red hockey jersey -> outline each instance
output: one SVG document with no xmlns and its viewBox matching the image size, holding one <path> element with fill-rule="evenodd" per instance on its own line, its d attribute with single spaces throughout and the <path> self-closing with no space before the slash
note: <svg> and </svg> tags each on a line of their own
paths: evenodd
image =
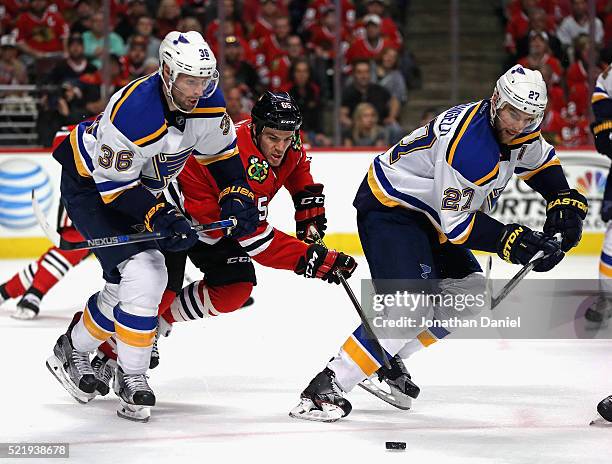
<svg viewBox="0 0 612 464">
<path fill-rule="evenodd" d="M 281 188 L 285 187 L 292 196 L 303 189 L 307 185 L 314 183 L 310 170 L 310 162 L 303 147 L 298 150 L 289 148 L 281 165 L 277 168 L 270 166 L 252 140 L 250 119 L 236 125 L 237 145 L 250 187 L 255 194 L 257 206 L 260 212 L 260 223 L 255 233 L 240 239 L 241 245 L 253 259 L 263 265 L 274 268 L 294 270 L 300 257 L 304 255 L 307 244 L 274 228 L 267 222 L 268 204 Z M 183 199 L 183 208 L 196 224 L 220 220 L 220 211 L 218 200 L 220 191 L 207 167 L 198 163 L 195 158 L 190 157 L 177 179 Z M 218 232 L 200 236 L 204 242 L 213 243 L 222 235 Z"/>
</svg>

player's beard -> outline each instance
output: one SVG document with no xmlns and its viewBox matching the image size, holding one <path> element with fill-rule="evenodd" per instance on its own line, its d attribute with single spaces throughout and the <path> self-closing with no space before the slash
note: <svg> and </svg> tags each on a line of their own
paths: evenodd
<svg viewBox="0 0 612 464">
<path fill-rule="evenodd" d="M 191 113 L 196 107 L 198 103 L 200 97 L 189 97 L 175 85 L 173 84 L 171 89 L 172 99 L 175 106 L 180 110 L 184 112 Z"/>
</svg>

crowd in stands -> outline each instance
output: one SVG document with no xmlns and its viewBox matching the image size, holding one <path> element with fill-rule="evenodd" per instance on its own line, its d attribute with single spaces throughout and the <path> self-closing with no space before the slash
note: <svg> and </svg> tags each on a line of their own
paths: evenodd
<svg viewBox="0 0 612 464">
<path fill-rule="evenodd" d="M 255 99 L 267 89 L 289 92 L 301 107 L 304 119 L 303 134 L 306 142 L 315 146 L 326 146 L 332 144 L 333 118 L 331 114 L 333 96 L 335 33 L 337 27 L 341 29 L 340 48 L 343 55 L 341 109 L 342 143 L 350 146 L 394 144 L 403 134 L 400 108 L 408 102 L 408 91 L 418 71 L 401 33 L 409 1 L 366 0 L 358 1 L 342 0 L 342 16 L 338 17 L 332 0 L 110 0 L 111 33 L 107 39 L 104 33 L 104 15 L 100 0 L 2 0 L 0 7 L 0 85 L 34 83 L 41 91 L 38 106 L 39 143 L 49 146 L 56 130 L 62 126 L 76 123 L 103 110 L 106 102 L 101 89 L 103 78 L 101 67 L 105 55 L 104 45 L 108 43 L 111 88 L 110 94 L 132 80 L 157 70 L 159 41 L 171 30 L 197 30 L 203 34 L 220 62 L 219 54 L 223 49 L 225 66 L 221 70 L 221 82 L 230 116 L 237 121 L 247 116 Z M 225 18 L 222 25 L 219 20 L 218 4 L 222 2 Z"/>
<path fill-rule="evenodd" d="M 574 147 L 591 144 L 589 127 L 590 91 L 598 74 L 607 69 L 612 57 L 612 0 L 596 0 L 596 15 L 592 32 L 588 0 L 507 0 L 504 5 L 506 25 L 505 36 L 505 48 L 508 55 L 507 65 L 518 63 L 528 68 L 540 70 L 548 86 L 548 104 L 547 113 L 541 127 L 544 137 L 558 146 Z M 595 61 L 590 83 L 588 70 L 591 54 Z"/>
</svg>

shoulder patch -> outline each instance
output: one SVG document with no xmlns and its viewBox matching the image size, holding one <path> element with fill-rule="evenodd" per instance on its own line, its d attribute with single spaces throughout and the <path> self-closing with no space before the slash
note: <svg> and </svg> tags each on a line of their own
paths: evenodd
<svg viewBox="0 0 612 464">
<path fill-rule="evenodd" d="M 478 112 L 484 102 L 480 103 L 469 109 L 456 129 L 448 147 L 446 157 L 447 163 L 467 180 L 479 186 L 487 184 L 496 178 L 499 172 L 500 147 L 495 139 L 488 120 L 488 112 Z"/>
<path fill-rule="evenodd" d="M 120 96 L 111 109 L 110 119 L 113 125 L 132 142 L 138 146 L 143 147 L 156 142 L 166 135 L 168 130 L 164 115 L 163 106 L 159 90 L 159 74 L 152 74 L 133 81 L 124 88 Z"/>
</svg>

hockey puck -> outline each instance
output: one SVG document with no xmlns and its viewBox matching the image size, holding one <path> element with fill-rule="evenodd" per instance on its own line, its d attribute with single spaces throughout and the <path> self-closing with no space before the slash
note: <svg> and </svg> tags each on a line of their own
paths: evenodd
<svg viewBox="0 0 612 464">
<path fill-rule="evenodd" d="M 397 442 L 390 441 L 386 442 L 386 449 L 389 450 L 405 450 L 406 448 L 406 442 Z"/>
</svg>

